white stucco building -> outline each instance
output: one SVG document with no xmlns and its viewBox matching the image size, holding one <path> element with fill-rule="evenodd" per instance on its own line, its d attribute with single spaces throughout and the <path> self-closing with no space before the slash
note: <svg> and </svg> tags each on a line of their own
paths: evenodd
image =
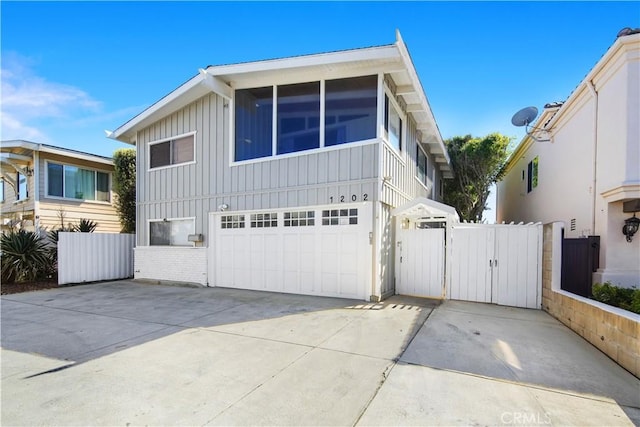
<svg viewBox="0 0 640 427">
<path fill-rule="evenodd" d="M 632 30 L 631 34 L 620 35 L 613 44 L 564 103 L 548 104 L 533 127 L 540 128 L 524 138 L 508 161 L 506 175 L 497 188 L 497 221 L 540 221 L 544 223 L 559 221 L 564 223 L 564 236 L 570 238 L 592 235 L 600 236 L 600 267 L 594 275 L 594 282 L 608 281 L 626 286 L 640 286 L 640 232 L 629 243 L 622 231 L 625 220 L 635 215 L 633 204 L 640 205 L 640 35 Z"/>
</svg>

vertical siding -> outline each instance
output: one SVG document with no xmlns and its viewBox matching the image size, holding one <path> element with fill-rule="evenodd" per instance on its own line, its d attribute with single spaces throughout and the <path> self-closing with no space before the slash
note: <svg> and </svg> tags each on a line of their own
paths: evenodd
<svg viewBox="0 0 640 427">
<path fill-rule="evenodd" d="M 229 107 L 222 97 L 211 93 L 175 113 L 139 132 L 137 148 L 138 185 L 138 245 L 148 245 L 148 219 L 196 217 L 195 233 L 207 234 L 208 211 L 216 211 L 219 204 L 228 203 L 231 211 L 315 205 L 338 202 L 342 196 L 347 201 L 363 201 L 366 193 L 368 202 L 378 200 L 379 153 L 378 144 L 352 145 L 347 144 L 337 149 L 233 165 L 230 164 Z M 195 131 L 195 163 L 156 170 L 148 172 L 148 143 Z"/>
</svg>

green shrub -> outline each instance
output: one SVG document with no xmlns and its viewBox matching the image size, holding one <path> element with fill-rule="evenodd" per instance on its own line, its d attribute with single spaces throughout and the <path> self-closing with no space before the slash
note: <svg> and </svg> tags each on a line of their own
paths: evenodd
<svg viewBox="0 0 640 427">
<path fill-rule="evenodd" d="M 3 281 L 10 282 L 14 281 L 19 282 L 32 281 L 48 277 L 53 274 L 54 268 L 46 239 L 33 232 L 21 230 L 3 233 L 0 239 L 1 260 L 2 264 L 1 271 Z"/>
<path fill-rule="evenodd" d="M 97 223 L 91 220 L 86 219 L 82 218 L 77 225 L 73 225 L 73 231 L 80 232 L 87 232 L 89 233 L 94 232 L 98 225 Z"/>
<path fill-rule="evenodd" d="M 597 283 L 592 286 L 592 295 L 595 300 L 636 313 L 640 314 L 640 290 L 634 287 L 630 288 L 625 288 L 612 285 L 609 281 L 604 283 L 605 284 Z"/>
</svg>

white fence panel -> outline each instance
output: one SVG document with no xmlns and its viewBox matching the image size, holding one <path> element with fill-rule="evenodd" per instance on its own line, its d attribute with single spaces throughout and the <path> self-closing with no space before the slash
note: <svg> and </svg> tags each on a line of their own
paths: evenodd
<svg viewBox="0 0 640 427">
<path fill-rule="evenodd" d="M 102 233 L 60 232 L 58 243 L 58 284 L 80 283 L 104 280 L 112 280 L 133 277 L 133 249 L 135 245 L 135 234 Z"/>
</svg>

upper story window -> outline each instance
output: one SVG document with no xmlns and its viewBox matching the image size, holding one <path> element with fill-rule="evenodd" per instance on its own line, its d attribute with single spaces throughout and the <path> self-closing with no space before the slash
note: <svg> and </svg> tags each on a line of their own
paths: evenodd
<svg viewBox="0 0 640 427">
<path fill-rule="evenodd" d="M 18 190 L 16 196 L 16 200 L 24 200 L 28 198 L 28 181 L 26 176 L 20 173 L 17 173 L 17 188 Z"/>
<path fill-rule="evenodd" d="M 109 173 L 92 170 L 69 165 L 47 162 L 47 190 L 46 195 L 50 197 L 58 197 L 70 199 L 86 200 L 110 202 L 109 177 Z"/>
<path fill-rule="evenodd" d="M 179 136 L 169 139 L 149 143 L 149 169 L 153 169 L 158 168 L 188 163 L 194 162 L 195 156 L 195 138 L 193 134 Z"/>
<path fill-rule="evenodd" d="M 320 148 L 330 146 L 375 138 L 376 134 L 377 108 L 377 76 L 360 77 L 321 81 L 306 83 L 235 90 L 235 122 L 234 161 L 241 161 Z M 324 109 L 320 108 L 324 100 Z"/>
<path fill-rule="evenodd" d="M 394 102 L 391 101 L 389 97 L 385 93 L 384 116 L 384 126 L 388 142 L 400 152 L 402 149 L 402 120 L 397 107 Z"/>
<path fill-rule="evenodd" d="M 426 186 L 428 181 L 428 158 L 418 143 L 417 148 L 416 162 L 417 170 L 417 176 L 420 181 Z"/>
<path fill-rule="evenodd" d="M 4 194 L 5 187 L 5 183 L 3 179 L 0 179 L 0 202 L 4 202 L 5 200 L 5 192 Z"/>
<path fill-rule="evenodd" d="M 527 172 L 527 193 L 530 193 L 538 184 L 538 157 L 536 156 L 532 161 L 528 163 Z"/>
</svg>

